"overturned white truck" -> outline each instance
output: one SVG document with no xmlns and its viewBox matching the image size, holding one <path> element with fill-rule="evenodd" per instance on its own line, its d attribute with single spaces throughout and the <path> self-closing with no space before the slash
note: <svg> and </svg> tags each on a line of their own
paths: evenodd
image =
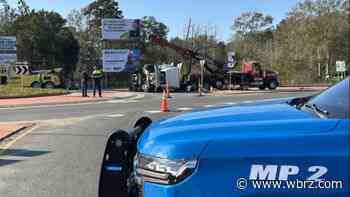
<svg viewBox="0 0 350 197">
<path fill-rule="evenodd" d="M 166 85 L 168 83 L 169 88 L 176 90 L 184 88 L 181 80 L 182 75 L 181 70 L 181 64 L 176 66 L 169 64 L 158 65 L 156 64 L 148 64 L 143 66 L 142 70 L 135 72 L 131 75 L 131 79 L 130 90 L 133 91 L 141 91 L 150 92 L 161 91 Z"/>
</svg>

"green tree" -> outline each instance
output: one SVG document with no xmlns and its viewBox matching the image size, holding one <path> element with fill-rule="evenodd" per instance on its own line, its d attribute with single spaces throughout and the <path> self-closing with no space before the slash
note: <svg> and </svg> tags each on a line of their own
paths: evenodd
<svg viewBox="0 0 350 197">
<path fill-rule="evenodd" d="M 78 63 L 75 70 L 75 74 L 74 78 L 79 79 L 82 71 L 87 71 L 92 70 L 91 59 L 91 55 L 95 50 L 89 41 L 89 34 L 87 24 L 87 20 L 80 10 L 73 9 L 68 15 L 67 18 L 67 24 L 73 33 L 75 38 L 78 40 L 80 47 L 79 54 Z M 92 56 L 96 56 L 98 55 L 94 55 Z"/>
<path fill-rule="evenodd" d="M 70 11 L 67 16 L 67 26 L 73 28 L 74 32 L 78 33 L 85 32 L 86 30 L 86 17 L 78 10 L 74 9 Z"/>
<path fill-rule="evenodd" d="M 273 37 L 273 17 L 264 14 L 259 12 L 247 12 L 242 14 L 234 20 L 234 24 L 232 28 L 234 31 L 234 36 L 232 41 L 229 45 L 229 49 L 236 52 L 237 56 L 241 59 L 238 60 L 256 60 L 266 65 L 270 65 L 272 68 L 272 63 L 271 59 L 272 55 Z"/>
<path fill-rule="evenodd" d="M 167 35 L 169 31 L 168 27 L 163 23 L 158 21 L 157 20 L 155 17 L 151 16 L 144 16 L 141 21 L 142 21 L 143 30 L 146 36 L 147 37 L 153 35 L 151 36 L 155 36 L 166 39 Z"/>
<path fill-rule="evenodd" d="M 243 13 L 238 17 L 234 20 L 234 24 L 233 27 L 232 27 L 236 34 L 243 35 L 243 36 L 252 33 L 258 32 L 262 32 L 272 28 L 273 18 L 272 16 L 266 15 L 260 12 L 247 12 Z"/>
<path fill-rule="evenodd" d="M 102 51 L 101 32 L 101 23 L 103 18 L 123 18 L 122 11 L 120 10 L 118 1 L 112 0 L 96 0 L 91 3 L 81 10 L 84 17 L 86 17 L 87 27 L 87 45 L 88 43 L 87 50 L 87 57 L 82 57 L 87 60 L 87 64 L 92 65 L 101 64 Z"/>
<path fill-rule="evenodd" d="M 57 55 L 57 61 L 61 63 L 64 69 L 65 73 L 66 76 L 72 78 L 72 75 L 76 68 L 77 62 L 78 64 L 79 58 L 80 46 L 78 41 L 74 36 L 73 32 L 68 28 L 62 28 L 58 34 L 57 35 L 57 44 L 58 42 L 57 50 L 58 48 Z"/>
<path fill-rule="evenodd" d="M 142 50 L 144 54 L 142 63 L 145 64 L 152 64 L 157 63 L 159 64 L 168 62 L 169 59 L 168 50 L 156 45 L 153 43 L 144 43 L 142 47 Z M 165 39 L 167 38 L 168 31 L 169 31 L 167 26 L 163 23 L 158 21 L 155 17 L 151 16 L 146 16 L 141 19 L 144 33 L 146 39 L 150 36 L 156 36 Z"/>
<path fill-rule="evenodd" d="M 280 64 L 281 70 L 292 70 L 293 72 L 289 74 L 288 78 L 292 78 L 301 81 L 307 79 L 311 81 L 317 81 L 325 78 L 326 73 L 335 73 L 335 62 L 338 60 L 347 60 L 349 63 L 349 57 L 345 51 L 349 51 L 349 24 L 347 18 L 346 11 L 349 7 L 348 1 L 342 0 L 306 0 L 297 4 L 288 14 L 287 18 L 279 26 L 276 33 L 279 37 L 278 44 L 279 51 L 289 51 L 289 53 L 283 52 L 279 52 L 277 58 Z"/>
<path fill-rule="evenodd" d="M 12 27 L 13 29 L 13 23 L 17 16 L 16 9 L 10 7 L 6 0 L 0 0 L 0 35 L 10 35 L 11 29 Z"/>
<path fill-rule="evenodd" d="M 25 0 L 18 0 L 18 11 L 20 16 L 24 16 L 29 15 L 31 11 L 28 5 Z"/>
<path fill-rule="evenodd" d="M 96 0 L 91 3 L 83 9 L 83 15 L 87 16 L 88 17 L 88 21 L 90 26 L 100 27 L 101 25 L 101 20 L 104 18 L 123 18 L 122 12 L 119 7 L 119 3 L 117 1 L 113 0 Z"/>
</svg>

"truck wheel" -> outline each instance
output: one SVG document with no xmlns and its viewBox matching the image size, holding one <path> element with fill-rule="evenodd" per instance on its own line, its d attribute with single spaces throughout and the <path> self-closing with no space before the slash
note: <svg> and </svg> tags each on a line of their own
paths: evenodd
<svg viewBox="0 0 350 197">
<path fill-rule="evenodd" d="M 264 86 L 259 86 L 259 90 L 265 90 L 267 88 Z"/>
<path fill-rule="evenodd" d="M 147 92 L 148 86 L 144 84 L 143 83 L 142 88 L 141 86 L 142 91 Z"/>
<path fill-rule="evenodd" d="M 270 80 L 268 86 L 269 89 L 272 90 L 276 89 L 278 85 L 277 81 L 275 80 Z"/>
<path fill-rule="evenodd" d="M 187 85 L 185 88 L 185 91 L 188 93 L 192 92 L 192 86 L 191 85 Z"/>
<path fill-rule="evenodd" d="M 56 87 L 55 86 L 53 82 L 49 82 L 45 83 L 44 87 L 48 89 L 52 89 Z"/>
<path fill-rule="evenodd" d="M 142 87 L 143 91 L 147 93 L 153 92 L 151 87 L 148 86 L 144 84 Z"/>
<path fill-rule="evenodd" d="M 33 82 L 31 85 L 32 88 L 41 88 L 41 86 L 42 88 L 41 83 L 37 82 Z"/>
<path fill-rule="evenodd" d="M 220 89 L 218 90 L 222 90 L 224 86 L 224 85 L 223 81 L 219 80 L 218 79 L 215 83 L 215 88 Z"/>
</svg>

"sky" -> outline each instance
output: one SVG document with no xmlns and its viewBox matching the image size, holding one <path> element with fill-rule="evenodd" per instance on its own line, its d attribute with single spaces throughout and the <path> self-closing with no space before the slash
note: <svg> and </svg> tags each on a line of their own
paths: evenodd
<svg viewBox="0 0 350 197">
<path fill-rule="evenodd" d="M 120 7 L 123 12 L 124 17 L 132 19 L 140 18 L 144 16 L 155 16 L 159 22 L 160 21 L 166 24 L 170 28 L 169 37 L 182 36 L 184 35 L 185 27 L 191 16 L 192 23 L 212 26 L 217 29 L 217 35 L 220 40 L 228 41 L 231 37 L 233 33 L 231 27 L 235 17 L 239 16 L 241 13 L 249 11 L 259 11 L 274 17 L 274 23 L 277 24 L 284 18 L 289 10 L 301 0 L 119 0 Z M 89 4 L 93 0 L 26 0 L 31 8 L 38 9 L 53 10 L 60 13 L 65 16 L 73 9 L 80 9 Z M 17 0 L 7 0 L 12 5 L 16 5 Z"/>
</svg>

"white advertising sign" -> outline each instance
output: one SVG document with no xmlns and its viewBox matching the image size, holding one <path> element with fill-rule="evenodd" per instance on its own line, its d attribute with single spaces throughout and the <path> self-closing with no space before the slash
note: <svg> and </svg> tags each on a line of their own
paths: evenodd
<svg viewBox="0 0 350 197">
<path fill-rule="evenodd" d="M 11 63 L 15 63 L 17 59 L 17 57 L 16 53 L 10 54 L 7 53 L 3 54 L 0 53 L 0 65 L 9 65 Z"/>
<path fill-rule="evenodd" d="M 336 64 L 336 71 L 339 72 L 346 72 L 346 62 L 344 61 L 337 61 Z"/>
<path fill-rule="evenodd" d="M 0 52 L 1 50 L 12 51 L 16 51 L 16 37 L 8 36 L 0 36 Z"/>
<path fill-rule="evenodd" d="M 129 19 L 102 19 L 102 39 L 109 40 L 127 40 L 133 37 L 137 36 L 137 32 L 139 28 L 139 20 Z"/>
<path fill-rule="evenodd" d="M 130 53 L 129 49 L 107 49 L 103 50 L 103 71 L 106 72 L 120 72 L 124 70 L 128 62 L 129 53 Z"/>
</svg>

